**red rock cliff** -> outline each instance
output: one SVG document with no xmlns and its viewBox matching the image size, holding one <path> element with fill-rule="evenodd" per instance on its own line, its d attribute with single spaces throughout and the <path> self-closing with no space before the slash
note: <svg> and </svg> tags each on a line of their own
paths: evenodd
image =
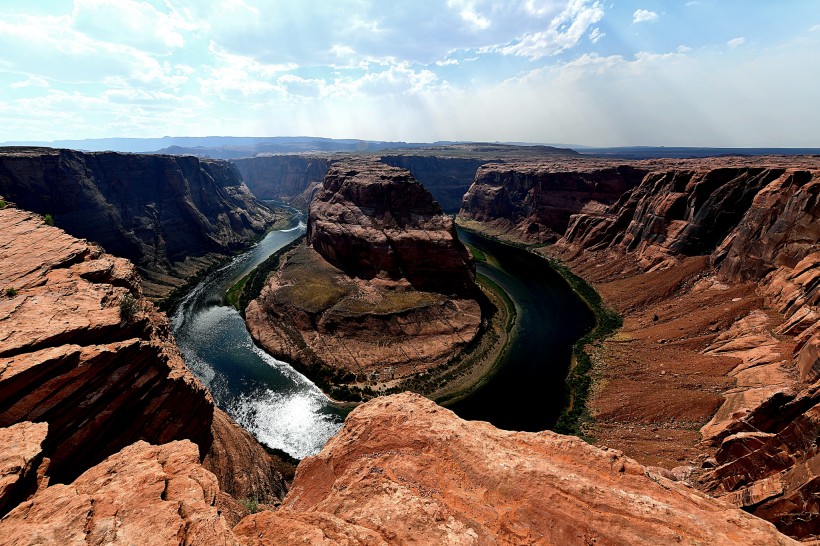
<svg viewBox="0 0 820 546">
<path fill-rule="evenodd" d="M 448 294 L 470 295 L 475 293 L 475 266 L 469 253 L 456 237 L 454 220 L 444 215 L 427 190 L 406 171 L 379 163 L 362 161 L 339 163 L 331 167 L 320 191 L 311 203 L 309 212 L 307 242 L 328 261 L 351 275 L 366 279 L 377 277 L 394 279 L 405 278 L 417 289 Z"/>
<path fill-rule="evenodd" d="M 257 201 L 242 182 L 238 172 L 229 163 L 185 157 L 112 153 L 90 153 L 42 148 L 2 148 L 0 152 L 0 195 L 26 209 L 42 214 L 51 214 L 58 225 L 74 236 L 89 239 L 102 245 L 106 251 L 135 262 L 145 280 L 146 294 L 161 298 L 219 257 L 240 248 L 264 232 L 274 219 L 273 213 Z"/>
<path fill-rule="evenodd" d="M 256 497 L 272 501 L 284 494 L 285 486 L 262 447 L 216 408 L 209 394 L 185 366 L 169 331 L 167 319 L 142 298 L 139 278 L 130 262 L 103 253 L 99 247 L 66 234 L 63 230 L 45 225 L 38 215 L 9 207 L 0 210 L 0 361 L 0 428 L 26 421 L 48 423 L 48 433 L 42 443 L 42 455 L 48 459 L 48 477 L 53 482 L 68 482 L 97 462 L 138 440 L 160 443 L 187 438 L 197 445 L 206 463 L 221 477 L 224 489 L 241 497 Z M 244 472 L 220 463 L 231 458 L 224 453 L 240 453 L 251 470 Z"/>
</svg>

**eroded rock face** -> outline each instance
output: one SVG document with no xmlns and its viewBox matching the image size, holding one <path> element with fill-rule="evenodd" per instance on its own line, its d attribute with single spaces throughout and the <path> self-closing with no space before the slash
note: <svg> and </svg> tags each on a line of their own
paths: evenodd
<svg viewBox="0 0 820 546">
<path fill-rule="evenodd" d="M 621 165 L 609 162 L 564 159 L 552 161 L 520 163 L 490 164 L 482 166 L 476 174 L 475 181 L 463 199 L 460 215 L 462 219 L 480 222 L 484 228 L 494 234 L 513 237 L 529 242 L 547 242 L 557 239 L 565 232 L 571 215 L 582 212 L 596 212 L 617 201 L 624 192 L 638 185 L 646 173 L 645 169 L 626 164 Z"/>
<path fill-rule="evenodd" d="M 565 235 L 547 253 L 564 258 L 574 270 L 594 282 L 607 301 L 626 315 L 622 332 L 597 350 L 604 384 L 590 402 L 603 441 L 662 464 L 697 464 L 698 445 L 691 423 L 703 424 L 700 435 L 718 451 L 716 469 L 704 478 L 703 487 L 777 523 L 782 530 L 799 537 L 818 535 L 818 508 L 805 491 L 817 490 L 816 463 L 815 385 L 818 375 L 818 304 L 816 289 L 819 276 L 818 158 L 806 156 L 639 161 L 628 164 L 646 173 L 640 183 L 608 207 L 582 211 L 570 218 Z M 515 215 L 505 211 L 480 221 L 491 231 L 495 223 L 509 221 Z M 516 240 L 532 240 L 515 232 Z"/>
<path fill-rule="evenodd" d="M 21 422 L 6 428 L 0 428 L 0 517 L 5 515 L 7 511 L 36 490 L 37 486 L 37 472 L 42 460 L 42 443 L 47 435 L 48 425 L 44 423 Z"/>
<path fill-rule="evenodd" d="M 475 268 L 470 254 L 457 238 L 453 220 L 444 215 L 429 193 L 406 171 L 375 162 L 341 162 L 331 167 L 323 183 L 323 188 L 312 200 L 309 211 L 307 242 L 329 262 L 353 276 L 365 279 L 381 278 L 396 280 L 404 277 L 418 290 L 470 296 L 475 294 Z"/>
<path fill-rule="evenodd" d="M 274 155 L 237 159 L 231 161 L 240 172 L 242 179 L 255 196 L 261 199 L 272 199 L 292 203 L 300 197 L 312 183 L 321 183 L 327 172 L 330 162 L 327 158 L 314 155 Z"/>
<path fill-rule="evenodd" d="M 421 397 L 407 394 L 380 398 L 357 408 L 349 415 L 341 432 L 329 441 L 321 453 L 302 462 L 281 514 L 288 519 L 291 513 L 328 514 L 354 525 L 374 530 L 386 543 L 485 544 L 654 544 L 681 543 L 726 544 L 797 544 L 779 533 L 770 524 L 662 477 L 648 475 L 647 469 L 617 451 L 597 449 L 575 438 L 549 433 L 517 433 L 498 430 L 486 423 L 462 421 L 450 412 Z"/>
<path fill-rule="evenodd" d="M 186 438 L 198 445 L 202 455 L 238 451 L 233 458 L 258 469 L 236 481 L 232 467 L 214 467 L 228 492 L 272 501 L 283 496 L 285 488 L 281 477 L 269 468 L 269 456 L 243 431 L 229 427 L 230 420 L 217 411 L 209 394 L 186 367 L 169 331 L 167 319 L 142 298 L 136 270 L 129 262 L 103 253 L 99 247 L 66 234 L 63 230 L 45 225 L 38 215 L 10 207 L 0 210 L 0 353 L 0 427 L 26 421 L 50 424 L 42 446 L 43 456 L 50 459 L 48 474 L 52 482 L 67 482 L 111 454 L 140 439 L 157 443 Z"/>
<path fill-rule="evenodd" d="M 264 232 L 274 219 L 274 214 L 256 200 L 243 183 L 236 169 L 228 163 L 181 156 L 177 157 L 112 153 L 90 153 L 42 148 L 5 148 L 0 151 L 0 195 L 26 209 L 42 214 L 51 214 L 58 225 L 74 236 L 96 241 L 112 254 L 134 261 L 144 278 L 146 294 L 153 297 L 163 297 L 196 273 L 231 251 L 239 249 Z"/>
<path fill-rule="evenodd" d="M 159 446 L 138 442 L 113 455 L 84 473 L 70 484 L 53 485 L 39 492 L 31 499 L 21 504 L 0 521 L 0 534 L 6 544 L 22 545 L 49 544 L 80 545 L 136 544 L 147 545 L 237 545 L 229 526 L 216 507 L 219 486 L 215 476 L 200 466 L 197 446 L 188 441 L 178 441 Z"/>
</svg>

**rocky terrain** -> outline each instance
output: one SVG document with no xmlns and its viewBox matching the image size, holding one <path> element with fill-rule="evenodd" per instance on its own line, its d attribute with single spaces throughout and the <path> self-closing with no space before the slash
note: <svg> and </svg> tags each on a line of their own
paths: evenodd
<svg viewBox="0 0 820 546">
<path fill-rule="evenodd" d="M 10 427 L 26 421 L 45 425 L 31 433 L 16 433 L 38 438 L 38 456 L 22 453 L 20 467 L 26 469 L 20 484 L 30 483 L 33 475 L 47 483 L 69 483 L 92 466 L 138 440 L 159 444 L 182 438 L 192 442 L 202 462 L 217 475 L 223 490 L 241 498 L 258 498 L 272 503 L 284 495 L 285 485 L 262 446 L 214 406 L 211 396 L 187 369 L 170 334 L 166 317 L 142 297 L 139 278 L 131 262 L 105 254 L 97 245 L 70 236 L 61 229 L 46 225 L 39 215 L 8 206 L 0 210 L 0 354 L 0 427 Z M 248 467 L 238 472 L 224 462 L 239 460 Z"/>
<path fill-rule="evenodd" d="M 218 480 L 198 463 L 196 446 L 185 439 L 156 446 L 140 441 L 124 448 L 68 483 L 44 486 L 0 520 L 0 532 L 7 544 L 185 544 L 256 545 L 317 544 L 377 545 L 392 544 L 627 544 L 794 545 L 798 543 L 777 532 L 772 525 L 657 474 L 616 451 L 594 448 L 579 440 L 550 433 L 520 433 L 500 431 L 485 423 L 464 421 L 420 396 L 406 394 L 380 398 L 353 411 L 341 432 L 317 455 L 301 462 L 291 490 L 280 509 L 239 516 L 221 507 Z M 5 476 L 24 475 L 25 461 L 37 456 L 38 430 L 27 423 L 15 426 L 29 431 L 26 444 L 18 443 L 0 463 Z M 0 441 L 22 432 L 0 428 Z"/>
<path fill-rule="evenodd" d="M 254 339 L 271 354 L 306 366 L 313 377 L 331 376 L 330 384 L 362 384 L 369 381 L 394 382 L 443 366 L 476 337 L 482 320 L 472 258 L 456 237 L 453 220 L 443 214 L 428 192 L 405 171 L 376 162 L 342 162 L 332 166 L 310 208 L 306 244 L 298 246 L 282 257 L 281 266 L 270 275 L 258 298 L 250 303 L 245 311 L 247 325 Z"/>
<path fill-rule="evenodd" d="M 330 165 L 330 156 L 315 154 L 307 155 L 274 155 L 235 159 L 231 161 L 237 168 L 241 175 L 242 179 L 255 196 L 261 199 L 272 199 L 303 206 L 306 209 L 309 201 L 303 203 L 299 201 L 300 196 L 313 184 L 322 182 Z"/>
<path fill-rule="evenodd" d="M 461 221 L 477 222 L 483 231 L 499 237 L 530 242 L 553 242 L 565 232 L 571 215 L 582 212 L 590 213 L 601 211 L 618 200 L 624 192 L 638 185 L 647 171 L 637 166 L 580 158 L 556 158 L 547 160 L 485 164 L 476 174 L 475 181 L 464 196 L 460 215 Z"/>
<path fill-rule="evenodd" d="M 162 298 L 210 265 L 263 234 L 275 220 L 273 212 L 256 200 L 243 183 L 236 169 L 227 163 L 187 157 L 125 154 L 109 152 L 86 153 L 46 148 L 2 148 L 0 152 L 0 194 L 22 208 L 52 217 L 55 224 L 74 236 L 95 241 L 112 254 L 133 261 L 141 274 L 146 295 L 154 299 Z"/>
<path fill-rule="evenodd" d="M 645 173 L 639 184 L 606 207 L 585 208 L 570 218 L 565 233 L 556 246 L 539 251 L 563 258 L 576 273 L 593 282 L 606 301 L 624 315 L 624 328 L 600 347 L 593 349 L 595 384 L 589 404 L 595 423 L 589 431 L 603 445 L 613 446 L 646 463 L 672 468 L 699 486 L 777 524 L 782 531 L 801 538 L 820 535 L 817 441 L 818 365 L 818 252 L 820 248 L 818 157 L 767 157 L 628 162 L 628 167 Z M 465 198 L 466 217 L 482 219 L 489 231 L 505 222 L 517 227 L 516 238 L 525 243 L 539 238 L 521 235 L 517 213 L 480 207 Z M 600 167 L 593 163 L 590 169 L 575 164 L 581 178 Z M 522 165 L 522 173 L 530 173 L 530 165 Z"/>
</svg>

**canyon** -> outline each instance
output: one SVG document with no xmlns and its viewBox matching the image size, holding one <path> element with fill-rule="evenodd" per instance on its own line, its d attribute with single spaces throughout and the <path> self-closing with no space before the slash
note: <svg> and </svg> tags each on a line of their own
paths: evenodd
<svg viewBox="0 0 820 546">
<path fill-rule="evenodd" d="M 162 299 L 200 273 L 263 234 L 276 218 L 275 213 L 256 199 L 245 186 L 237 170 L 226 162 L 203 160 L 194 157 L 152 156 L 106 152 L 87 153 L 46 148 L 4 148 L 0 153 L 0 195 L 24 209 L 51 217 L 57 225 L 76 236 L 94 241 L 114 255 L 129 259 L 137 265 L 146 296 L 154 300 Z"/>
<path fill-rule="evenodd" d="M 164 318 L 145 297 L 136 266 L 71 233 L 54 210 L 55 228 L 0 189 L 5 205 L 0 216 L 0 416 L 0 533 L 9 543 L 280 544 L 298 543 L 607 544 L 799 544 L 785 534 L 809 540 L 817 535 L 818 281 L 820 277 L 817 158 L 735 158 L 617 162 L 550 157 L 538 162 L 507 160 L 481 167 L 465 199 L 460 222 L 558 259 L 594 284 L 606 302 L 624 316 L 624 329 L 588 350 L 593 358 L 593 388 L 587 403 L 594 420 L 582 424 L 599 446 L 549 432 L 507 432 L 481 422 L 467 422 L 424 398 L 409 393 L 380 397 L 357 407 L 319 454 L 301 461 L 289 486 L 277 470 L 279 462 L 220 410 L 182 361 Z M 347 339 L 366 339 L 360 357 L 393 349 L 365 336 L 385 338 L 384 321 L 425 323 L 433 340 L 447 321 L 460 320 L 469 334 L 481 324 L 470 256 L 455 238 L 453 224 L 406 171 L 356 162 L 332 164 L 310 207 L 308 240 L 278 258 L 293 275 L 272 274 L 252 314 L 267 328 L 293 324 L 307 332 L 322 322 L 330 334 L 343 331 L 335 354 L 345 355 Z M 383 322 L 344 325 L 365 308 Z M 224 241 L 247 241 L 274 220 L 262 224 Z M 288 311 L 292 321 L 270 321 L 275 309 Z M 215 168 L 233 171 L 227 164 L 180 158 Z M 320 280 L 300 292 L 294 281 L 307 278 Z M 240 185 L 252 211 L 264 209 Z M 424 308 L 441 320 L 412 316 Z M 460 322 L 446 330 L 450 347 Z M 350 295 L 343 309 L 323 316 Z M 142 159 L 126 156 L 136 171 Z"/>
<path fill-rule="evenodd" d="M 787 534 L 804 537 L 818 534 L 817 381 L 817 265 L 820 231 L 817 174 L 820 160 L 810 157 L 731 158 L 610 162 L 610 168 L 645 172 L 641 181 L 608 206 L 587 207 L 569 215 L 565 233 L 553 247 L 536 244 L 547 230 L 527 231 L 534 218 L 553 217 L 555 201 L 539 202 L 538 192 L 563 181 L 565 166 L 527 164 L 507 167 L 528 180 L 512 186 L 526 188 L 525 206 L 519 210 L 494 208 L 497 201 L 469 199 L 470 194 L 492 196 L 500 192 L 496 176 L 478 175 L 461 211 L 466 223 L 496 234 L 499 224 L 509 228 L 507 236 L 549 257 L 556 257 L 593 284 L 607 303 L 624 316 L 624 328 L 602 344 L 589 348 L 593 361 L 587 432 L 601 444 L 617 448 L 644 462 L 671 469 L 694 485 L 776 523 Z M 597 177 L 599 166 L 593 163 L 573 175 L 582 178 Z"/>
<path fill-rule="evenodd" d="M 476 338 L 482 318 L 475 281 L 475 267 L 468 251 L 458 240 L 452 218 L 445 216 L 430 194 L 407 171 L 371 161 L 360 160 L 334 163 L 309 208 L 306 241 L 284 254 L 257 297 L 246 306 L 245 318 L 252 337 L 271 354 L 302 367 L 316 381 L 327 382 L 339 395 L 346 389 L 375 388 L 368 381 L 379 380 L 376 387 L 392 388 L 405 379 L 443 367 Z"/>
</svg>

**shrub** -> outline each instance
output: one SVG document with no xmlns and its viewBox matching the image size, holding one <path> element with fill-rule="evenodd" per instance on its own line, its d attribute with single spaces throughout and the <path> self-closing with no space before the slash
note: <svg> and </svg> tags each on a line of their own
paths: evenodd
<svg viewBox="0 0 820 546">
<path fill-rule="evenodd" d="M 120 301 L 120 317 L 123 322 L 127 322 L 131 321 L 140 309 L 139 300 L 131 294 L 129 293 L 124 295 Z"/>
<path fill-rule="evenodd" d="M 245 508 L 249 513 L 253 514 L 257 513 L 259 509 L 259 503 L 257 499 L 241 499 L 240 502 Z"/>
<path fill-rule="evenodd" d="M 7 205 L 5 201 L 2 199 L 0 199 L 0 210 L 4 209 Z"/>
<path fill-rule="evenodd" d="M 17 295 L 17 290 L 13 287 L 7 287 L 5 290 L 5 295 L 10 298 L 11 298 Z"/>
<path fill-rule="evenodd" d="M 44 221 L 47 225 L 52 226 L 54 226 L 54 220 L 53 216 L 49 213 L 47 213 L 44 217 Z"/>
</svg>

